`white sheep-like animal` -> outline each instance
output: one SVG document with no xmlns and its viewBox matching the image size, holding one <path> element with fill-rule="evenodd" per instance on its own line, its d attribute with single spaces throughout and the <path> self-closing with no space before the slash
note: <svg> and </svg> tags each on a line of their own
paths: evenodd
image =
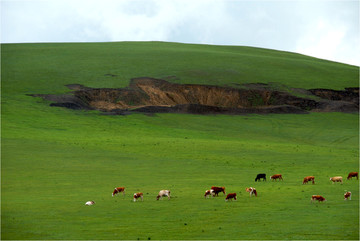
<svg viewBox="0 0 360 241">
<path fill-rule="evenodd" d="M 161 200 L 163 196 L 167 196 L 169 201 L 170 199 L 170 191 L 168 190 L 161 190 L 158 195 L 156 199 L 159 200 L 161 197 Z"/>
</svg>

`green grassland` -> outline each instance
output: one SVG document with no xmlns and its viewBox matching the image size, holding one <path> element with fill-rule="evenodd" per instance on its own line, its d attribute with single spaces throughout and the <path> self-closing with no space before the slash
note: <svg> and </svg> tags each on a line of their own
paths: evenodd
<svg viewBox="0 0 360 241">
<path fill-rule="evenodd" d="M 49 107 L 49 102 L 26 94 L 49 94 L 70 92 L 64 85 L 76 83 L 91 87 L 108 87 L 115 88 L 127 86 L 131 78 L 143 76 L 167 79 L 171 82 L 225 85 L 262 82 L 301 88 L 341 88 L 358 86 L 358 67 L 313 58 L 293 53 L 246 47 L 196 45 L 154 42 L 124 42 L 120 43 L 44 44 L 1 44 L 2 63 L 1 136 L 1 239 L 146 239 L 208 240 L 255 239 L 359 240 L 359 180 L 352 180 L 331 184 L 328 177 L 341 175 L 345 178 L 349 172 L 359 170 L 359 114 L 327 113 L 268 115 L 206 115 L 170 114 L 114 116 L 102 115 L 95 111 L 78 111 L 62 108 Z M 227 192 L 236 192 L 239 200 L 226 202 L 223 193 L 219 197 L 204 199 L 204 191 L 214 185 L 225 186 Z M 257 173 L 283 174 L 284 182 L 254 182 Z M 156 201 L 156 195 L 160 189 L 171 189 L 172 199 Z M 114 197 L 110 194 L 116 186 L 126 186 L 126 195 Z M 321 194 L 328 200 L 324 203 L 309 203 L 312 194 Z M 316 185 L 302 185 L 302 178 L 314 174 Z M 250 198 L 244 189 L 250 186 L 256 187 L 259 196 Z M 144 192 L 144 202 L 132 202 L 133 192 Z M 352 191 L 352 201 L 343 201 L 344 190 Z M 84 206 L 87 200 L 95 200 L 95 206 Z"/>
</svg>

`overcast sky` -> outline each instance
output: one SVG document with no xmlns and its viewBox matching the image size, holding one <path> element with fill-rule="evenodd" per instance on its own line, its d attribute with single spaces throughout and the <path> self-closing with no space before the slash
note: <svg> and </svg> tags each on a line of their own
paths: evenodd
<svg viewBox="0 0 360 241">
<path fill-rule="evenodd" d="M 312 56 L 360 66 L 359 14 L 359 0 L 302 0 L 298 1 L 292 0 L 273 1 L 267 0 L 119 0 L 1 0 L 1 43 L 49 42 L 88 42 L 129 41 L 163 41 L 206 44 L 251 46 L 290 51 Z"/>
</svg>

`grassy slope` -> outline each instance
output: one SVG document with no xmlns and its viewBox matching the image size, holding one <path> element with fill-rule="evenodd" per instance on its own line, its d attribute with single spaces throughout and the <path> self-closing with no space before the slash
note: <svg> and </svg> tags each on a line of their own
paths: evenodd
<svg viewBox="0 0 360 241">
<path fill-rule="evenodd" d="M 316 113 L 308 115 L 288 115 L 208 116 L 161 114 L 151 117 L 143 115 L 119 116 L 101 116 L 94 112 L 80 112 L 59 108 L 49 108 L 46 102 L 26 95 L 30 93 L 63 93 L 69 91 L 62 85 L 76 83 L 94 87 L 124 87 L 132 77 L 147 76 L 160 78 L 177 75 L 177 82 L 186 83 L 226 84 L 256 82 L 276 82 L 294 87 L 339 89 L 357 85 L 357 67 L 320 60 L 296 54 L 243 47 L 229 47 L 156 43 L 35 44 L 2 45 L 2 230 L 2 239 L 242 239 L 359 239 L 359 192 L 358 181 L 347 181 L 342 185 L 330 185 L 328 178 L 335 175 L 344 175 L 358 169 L 358 116 L 354 114 L 328 113 Z M 239 201 L 226 203 L 223 197 L 207 200 L 203 200 L 203 191 L 213 185 L 225 185 L 228 192 L 238 192 Z M 270 174 L 283 173 L 284 183 L 253 183 L 258 172 Z M 155 197 L 158 191 L 166 187 L 172 191 L 173 200 L 156 202 Z M 127 187 L 127 197 L 111 197 L 112 188 L 122 185 Z M 329 200 L 324 204 L 310 204 L 311 194 L 322 194 Z M 131 194 L 138 191 L 145 192 L 144 203 L 131 203 Z M 250 199 L 244 189 L 248 186 L 256 186 L 260 197 Z M 301 185 L 302 178 L 307 175 L 316 175 L 316 185 Z M 353 200 L 347 203 L 341 199 L 345 189 L 353 192 Z M 92 207 L 83 206 L 88 199 L 98 202 Z M 116 74 L 118 77 L 106 77 L 106 73 Z"/>
</svg>

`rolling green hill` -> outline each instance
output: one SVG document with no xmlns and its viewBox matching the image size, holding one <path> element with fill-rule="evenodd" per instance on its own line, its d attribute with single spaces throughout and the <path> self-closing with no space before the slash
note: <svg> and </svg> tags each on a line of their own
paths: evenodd
<svg viewBox="0 0 360 241">
<path fill-rule="evenodd" d="M 67 84 L 79 84 L 90 87 L 117 88 L 128 86 L 130 79 L 144 76 L 163 79 L 173 83 L 231 86 L 247 83 L 268 83 L 280 87 L 341 89 L 358 86 L 358 67 L 318 59 L 293 53 L 246 47 L 198 45 L 156 42 L 123 42 L 109 43 L 1 44 L 1 231 L 2 239 L 147 239 L 212 239 L 216 240 L 243 239 L 272 239 L 359 240 L 359 181 L 346 179 L 348 172 L 359 170 L 359 114 L 333 113 L 322 113 L 275 115 L 215 115 L 159 114 L 152 115 L 134 114 L 126 116 L 101 115 L 98 111 L 81 111 L 51 107 L 47 101 L 29 96 L 29 94 L 68 94 Z M 236 191 L 239 200 L 226 202 L 223 194 L 211 199 L 204 199 L 204 192 L 214 185 L 225 186 L 228 193 Z M 257 173 L 275 174 L 282 173 L 284 182 L 254 182 Z M 172 200 L 156 201 L 156 196 L 160 189 L 171 189 Z M 126 186 L 126 196 L 112 197 L 111 193 L 116 186 Z M 309 203 L 312 194 L 321 194 L 328 200 L 324 203 Z M 302 178 L 314 174 L 316 185 L 302 185 Z M 250 198 L 244 189 L 250 186 L 255 187 L 260 196 Z M 144 192 L 144 202 L 132 202 L 133 192 Z M 331 184 L 328 178 L 339 175 L 344 177 L 344 183 Z M 353 192 L 352 201 L 343 201 L 344 190 Z M 87 200 L 95 200 L 95 206 L 84 206 Z"/>
</svg>

